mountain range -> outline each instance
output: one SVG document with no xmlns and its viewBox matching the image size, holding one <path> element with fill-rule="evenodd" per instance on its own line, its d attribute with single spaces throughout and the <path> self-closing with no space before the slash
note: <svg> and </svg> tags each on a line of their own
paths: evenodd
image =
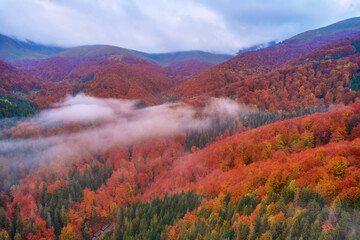
<svg viewBox="0 0 360 240">
<path fill-rule="evenodd" d="M 108 45 L 99 45 L 83 46 L 66 49 L 57 47 L 49 47 L 28 41 L 24 42 L 1 35 L 0 58 L 16 67 L 16 74 L 29 74 L 34 78 L 38 79 L 38 83 L 24 89 L 16 85 L 17 80 L 13 77 L 3 76 L 11 86 L 7 87 L 4 93 L 34 101 L 37 106 L 42 109 L 48 107 L 62 98 L 67 94 L 74 94 L 82 91 L 89 94 L 100 97 L 129 98 L 134 99 L 141 98 L 149 104 L 159 103 L 159 94 L 196 74 L 232 57 L 228 55 L 215 54 L 197 51 L 157 54 L 150 54 Z M 43 95 L 47 95 L 51 92 L 51 97 L 43 97 L 37 96 L 33 98 L 30 93 L 36 91 L 41 92 L 43 88 Z M 58 90 L 55 94 L 52 90 L 55 85 Z"/>
</svg>

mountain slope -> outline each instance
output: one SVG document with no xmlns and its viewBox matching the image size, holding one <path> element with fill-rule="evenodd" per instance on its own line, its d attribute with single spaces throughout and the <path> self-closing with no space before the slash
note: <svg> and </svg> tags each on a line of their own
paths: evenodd
<svg viewBox="0 0 360 240">
<path fill-rule="evenodd" d="M 333 26 L 338 26 L 338 30 L 334 33 L 328 30 L 328 35 L 325 34 L 318 36 L 309 41 L 301 41 L 298 39 L 290 39 L 264 49 L 242 53 L 224 63 L 215 66 L 191 78 L 187 81 L 171 90 L 168 94 L 174 98 L 184 98 L 203 96 L 226 96 L 235 98 L 237 96 L 246 97 L 251 100 L 257 91 L 265 91 L 269 90 L 269 83 L 265 80 L 268 78 L 267 74 L 277 69 L 281 66 L 286 68 L 286 63 L 288 67 L 300 68 L 294 61 L 301 56 L 311 52 L 333 42 L 344 40 L 360 33 L 360 32 L 339 31 L 345 23 L 341 22 L 332 26 L 331 29 L 336 28 Z M 358 53 L 351 41 L 344 44 L 348 47 L 346 55 Z M 254 99 L 246 102 L 256 105 L 264 100 Z M 311 59 L 317 62 L 315 69 L 322 59 Z M 343 46 L 332 46 L 340 51 Z M 292 78 L 290 77 L 285 84 L 291 84 Z M 255 77 L 259 80 L 257 83 L 252 82 Z M 338 59 L 326 59 L 330 64 L 330 60 L 339 61 Z M 326 50 L 331 55 L 331 48 Z M 244 86 L 241 90 L 238 86 Z M 310 87 L 307 84 L 303 87 Z M 345 83 L 342 87 L 347 87 Z M 339 55 L 339 58 L 345 57 Z M 273 108 L 268 106 L 267 109 Z M 354 74 L 351 71 L 350 75 Z M 270 95 L 272 94 L 270 89 Z M 348 21 L 353 22 L 353 20 Z"/>
<path fill-rule="evenodd" d="M 11 62 L 18 60 L 25 59 L 42 59 L 66 50 L 66 48 L 57 47 L 51 46 L 47 46 L 39 44 L 29 41 L 23 41 L 19 40 L 0 34 L 0 59 L 4 61 Z"/>
<path fill-rule="evenodd" d="M 359 226 L 360 220 L 350 213 L 360 214 L 358 202 L 360 192 L 358 175 L 360 171 L 359 166 L 359 122 L 353 120 L 359 116 L 359 105 L 325 114 L 317 114 L 274 124 L 237 135 L 213 144 L 207 148 L 176 161 L 171 170 L 158 177 L 147 192 L 151 196 L 152 192 L 161 193 L 177 192 L 185 189 L 211 196 L 219 196 L 203 203 L 201 207 L 186 216 L 168 231 L 168 237 L 172 239 L 195 236 L 200 239 L 210 236 L 219 240 L 224 235 L 234 239 L 240 235 L 244 239 L 294 239 L 301 237 L 312 239 L 323 239 L 327 237 L 334 239 L 349 239 L 359 235 L 359 227 L 347 230 L 346 226 L 352 224 Z M 334 129 L 350 129 L 339 133 Z"/>
<path fill-rule="evenodd" d="M 75 87 L 67 83 L 56 84 L 48 81 L 44 81 L 39 78 L 13 66 L 0 60 L 0 94 L 5 95 L 9 95 L 18 98 L 27 100 L 35 103 L 38 108 L 42 109 L 50 107 L 54 103 L 58 101 L 63 97 L 74 92 Z"/>
<path fill-rule="evenodd" d="M 27 94 L 32 91 L 36 91 L 41 84 L 39 79 L 21 70 L 16 68 L 11 65 L 0 60 L 0 92 L 3 94 Z"/>
<path fill-rule="evenodd" d="M 287 112 L 301 112 L 320 107 L 325 108 L 334 104 L 342 104 L 347 105 L 353 103 L 360 94 L 358 91 L 360 64 L 360 50 L 359 46 L 360 37 L 356 37 L 351 39 L 335 42 L 320 48 L 302 56 L 268 73 L 253 76 L 227 85 L 222 88 L 215 90 L 210 94 L 224 95 L 246 104 L 254 106 L 260 109 L 273 111 L 280 110 Z"/>
<path fill-rule="evenodd" d="M 202 239 L 206 235 L 220 240 L 220 235 L 238 234 L 259 237 L 266 233 L 269 236 L 308 236 L 310 227 L 317 226 L 318 234 L 344 235 L 346 239 L 359 234 L 359 221 L 355 220 L 356 228 L 348 230 L 342 226 L 349 224 L 352 218 L 358 217 L 358 200 L 360 196 L 359 180 L 360 137 L 360 104 L 355 105 L 326 113 L 312 115 L 275 123 L 234 135 L 218 141 L 201 150 L 194 149 L 191 153 L 185 152 L 182 145 L 183 137 L 153 139 L 139 142 L 130 148 L 118 145 L 92 155 L 89 149 L 71 162 L 60 161 L 61 155 L 54 156 L 60 160 L 21 174 L 23 180 L 18 182 L 16 191 L 11 192 L 13 198 L 3 198 L 6 203 L 5 210 L 13 211 L 18 204 L 18 215 L 25 219 L 26 226 L 30 226 L 28 219 L 34 217 L 36 222 L 43 222 L 39 236 L 49 239 L 51 235 L 63 235 L 69 228 L 76 238 L 82 238 L 84 224 L 89 229 L 84 232 L 90 235 L 99 229 L 106 223 L 117 223 L 113 231 L 124 232 L 129 235 L 144 235 L 156 226 L 169 225 L 170 230 L 163 231 L 163 228 L 151 231 L 169 238 L 184 234 Z M 62 207 L 67 217 L 65 223 L 57 215 L 55 227 L 47 227 L 45 220 L 47 216 L 53 217 L 52 208 L 59 212 Z M 31 125 L 23 124 L 8 131 L 11 136 L 15 138 L 27 133 L 26 129 L 37 133 Z M 180 206 L 187 215 L 179 214 L 178 218 L 169 221 L 170 216 L 174 216 L 174 209 L 170 206 Z M 182 192 L 182 200 L 174 199 L 169 204 L 169 195 Z M 197 197 L 191 201 L 185 195 L 194 196 L 193 191 L 203 197 L 201 202 Z M 55 202 L 49 209 L 34 211 L 47 205 L 50 201 Z M 154 209 L 159 203 L 169 207 L 161 211 Z M 245 231 L 237 223 L 244 224 L 254 231 Z M 301 221 L 306 221 L 306 227 L 302 232 Z M 188 201 L 197 203 L 188 209 Z M 138 201 L 145 201 L 146 210 Z M 21 172 L 22 168 L 9 170 Z M 158 197 L 167 199 L 166 203 Z M 9 179 L 16 178 L 14 173 Z M 41 187 L 36 187 L 38 181 Z M 51 130 L 46 134 L 53 134 Z"/>
</svg>

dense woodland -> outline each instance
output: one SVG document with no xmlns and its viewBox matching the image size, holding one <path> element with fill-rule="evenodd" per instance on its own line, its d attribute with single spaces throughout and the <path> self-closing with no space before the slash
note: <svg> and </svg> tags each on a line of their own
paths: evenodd
<svg viewBox="0 0 360 240">
<path fill-rule="evenodd" d="M 238 236 L 262 237 L 285 238 L 297 235 L 295 231 L 300 231 L 304 238 L 309 238 L 312 231 L 299 230 L 296 224 L 301 225 L 305 220 L 310 228 L 317 228 L 322 240 L 330 236 L 357 236 L 357 227 L 349 228 L 346 222 L 357 222 L 360 197 L 359 178 L 359 140 L 360 106 L 356 104 L 350 107 L 278 122 L 225 137 L 200 150 L 193 148 L 191 154 L 185 151 L 186 135 L 168 139 L 153 139 L 136 144 L 129 148 L 117 146 L 95 155 L 89 154 L 80 159 L 69 162 L 56 161 L 49 163 L 42 163 L 35 169 L 28 169 L 23 165 L 13 166 L 9 169 L 2 167 L 1 222 L 3 238 L 48 238 L 73 239 L 92 236 L 105 223 L 116 223 L 113 234 L 129 239 L 133 236 L 138 239 L 155 234 L 160 238 L 170 238 L 193 239 L 197 238 L 218 239 L 232 239 Z M 171 208 L 151 210 L 152 206 L 175 204 L 180 212 L 165 213 Z M 153 221 L 164 221 L 155 229 L 151 228 Z M 188 190 L 204 196 L 202 201 Z M 118 215 L 126 220 L 118 221 Z M 184 191 L 181 195 L 170 195 Z M 138 201 L 152 203 L 144 205 Z M 156 200 L 157 196 L 166 198 Z M 14 134 L 20 134 L 13 128 Z"/>
<path fill-rule="evenodd" d="M 10 96 L 4 95 L 0 95 L 0 118 L 17 117 L 25 117 L 34 115 L 38 110 L 34 103 L 33 103 L 29 101 Z"/>
<path fill-rule="evenodd" d="M 360 38 L 354 32 L 336 33 L 329 36 L 319 36 L 306 41 L 298 36 L 264 49 L 242 53 L 230 60 L 199 73 L 212 65 L 204 62 L 182 61 L 165 67 L 127 50 L 104 47 L 85 47 L 70 50 L 42 60 L 21 60 L 12 65 L 0 61 L 0 143 L 29 144 L 27 151 L 0 152 L 0 240 L 19 239 L 120 239 L 124 240 L 147 239 L 245 239 L 360 239 Z M 40 110 L 60 106 L 54 104 L 68 94 L 73 95 L 83 92 L 102 98 L 142 99 L 139 108 L 166 102 L 180 102 L 195 110 L 196 120 L 209 120 L 209 127 L 188 129 L 157 137 L 145 137 L 130 143 L 117 142 L 107 145 L 105 136 L 97 142 L 106 148 L 93 149 L 83 145 L 78 154 L 68 155 L 55 152 L 50 159 L 32 159 L 31 152 L 45 148 L 59 136 L 84 133 L 102 124 L 100 120 L 88 123 L 64 121 L 55 125 L 41 126 L 29 116 L 37 115 Z M 204 110 L 212 97 L 229 98 L 240 104 L 246 110 L 225 114 L 218 114 L 209 119 Z M 64 139 L 62 147 L 71 149 L 75 143 Z M 46 138 L 51 140 L 43 145 L 31 144 Z M 127 112 L 129 120 L 135 116 Z"/>
</svg>

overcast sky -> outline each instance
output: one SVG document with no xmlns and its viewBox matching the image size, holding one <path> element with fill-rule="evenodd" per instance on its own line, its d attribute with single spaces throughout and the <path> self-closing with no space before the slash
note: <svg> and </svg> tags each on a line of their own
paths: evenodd
<svg viewBox="0 0 360 240">
<path fill-rule="evenodd" d="M 186 50 L 201 50 L 222 53 L 234 53 L 242 48 L 274 40 L 283 40 L 304 31 L 321 27 L 351 17 L 360 16 L 360 0 L 197 0 L 50 0 L 0 0 L 0 32 L 7 35 L 15 36 L 21 39 L 29 39 L 40 43 L 64 46 L 74 46 L 88 44 L 109 44 L 132 49 L 149 52 L 164 52 Z"/>
</svg>

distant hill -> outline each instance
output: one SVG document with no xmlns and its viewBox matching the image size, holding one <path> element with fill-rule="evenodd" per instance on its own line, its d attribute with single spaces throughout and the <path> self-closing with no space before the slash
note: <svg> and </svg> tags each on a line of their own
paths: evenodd
<svg viewBox="0 0 360 240">
<path fill-rule="evenodd" d="M 218 64 L 227 60 L 228 60 L 233 57 L 233 55 L 219 54 L 212 53 L 201 51 L 183 51 L 181 52 L 165 53 L 153 54 L 138 52 L 141 54 L 149 58 L 154 60 L 160 64 L 161 65 L 166 67 L 172 65 L 182 62 L 190 61 L 203 62 L 214 64 Z"/>
<path fill-rule="evenodd" d="M 134 51 L 118 47 L 103 45 L 93 45 L 91 46 L 83 46 L 70 49 L 46 59 L 27 61 L 29 60 L 16 61 L 15 66 L 47 83 L 51 83 L 64 89 L 62 92 L 53 94 L 63 98 L 65 93 L 71 93 L 84 92 L 91 95 L 101 97 L 136 99 L 142 99 L 151 104 L 157 102 L 154 99 L 159 93 L 174 86 L 177 79 L 168 76 L 165 69 L 152 60 Z"/>
<path fill-rule="evenodd" d="M 83 69 L 85 65 L 89 66 L 106 60 L 113 63 L 126 62 L 133 60 L 138 60 L 145 61 L 149 63 L 156 64 L 152 59 L 147 58 L 142 55 L 137 53 L 134 51 L 118 47 L 106 45 L 90 45 L 86 46 L 75 47 L 59 53 L 45 59 L 31 60 L 33 61 L 25 60 L 17 61 L 14 65 L 30 73 L 31 74 L 50 81 L 55 82 L 65 80 L 70 72 L 81 65 Z"/>
<path fill-rule="evenodd" d="M 149 61 L 153 61 L 149 58 L 148 58 L 141 54 L 135 51 L 119 47 L 108 45 L 88 45 L 84 46 L 81 46 L 72 48 L 54 55 L 54 57 L 71 58 L 93 57 L 100 56 L 109 55 L 128 56 Z"/>
<path fill-rule="evenodd" d="M 212 53 L 201 51 L 184 51 L 180 52 L 151 54 L 147 53 L 139 52 L 138 53 L 148 58 L 153 60 L 159 64 L 166 69 L 167 75 L 171 76 L 178 83 L 184 82 L 185 80 L 202 72 L 217 64 L 224 62 L 235 56 L 231 55 L 221 54 Z"/>
<path fill-rule="evenodd" d="M 18 60 L 25 59 L 42 59 L 66 50 L 66 48 L 51 46 L 47 46 L 35 43 L 31 41 L 23 41 L 0 34 L 0 59 L 4 61 L 11 62 Z"/>
<path fill-rule="evenodd" d="M 131 50 L 113 46 L 103 45 L 90 45 L 72 48 L 54 55 L 46 59 L 28 60 L 23 60 L 17 61 L 14 65 L 26 72 L 41 79 L 45 82 L 50 82 L 58 84 L 69 89 L 63 92 L 74 91 L 83 91 L 89 94 L 102 97 L 146 99 L 146 102 L 151 103 L 160 102 L 155 99 L 162 92 L 209 68 L 219 61 L 224 61 L 231 57 L 225 55 L 213 54 L 197 51 L 182 53 L 158 54 L 147 54 Z"/>
<path fill-rule="evenodd" d="M 232 57 L 231 55 L 216 54 L 199 51 L 178 52 L 172 53 L 151 54 L 109 45 L 89 45 L 70 48 L 67 49 L 58 47 L 46 46 L 29 41 L 21 41 L 4 35 L 0 35 L 0 59 L 12 64 L 26 73 L 44 81 L 43 83 L 48 86 L 50 82 L 55 83 L 61 83 L 61 94 L 74 91 L 83 91 L 100 96 L 127 98 L 139 98 L 157 95 L 164 90 L 168 89 L 207 69 Z M 54 100 L 62 97 L 56 92 Z M 45 106 L 49 105 L 42 102 L 37 104 L 40 106 Z"/>
</svg>

